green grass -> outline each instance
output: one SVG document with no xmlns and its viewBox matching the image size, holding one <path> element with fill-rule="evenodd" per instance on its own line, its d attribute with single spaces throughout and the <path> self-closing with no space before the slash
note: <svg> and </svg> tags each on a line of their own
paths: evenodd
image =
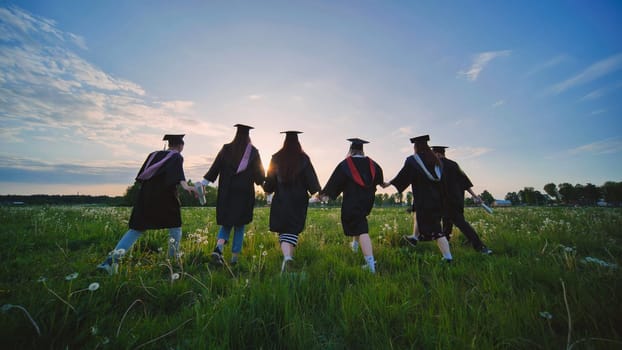
<svg viewBox="0 0 622 350">
<path fill-rule="evenodd" d="M 103 275 L 94 270 L 126 230 L 130 208 L 39 207 L 23 208 L 0 207 L 2 243 L 0 273 L 0 335 L 5 349 L 37 348 L 246 349 L 620 349 L 622 345 L 622 276 L 619 268 L 622 258 L 622 209 L 603 208 L 503 208 L 488 216 L 483 210 L 467 209 L 466 216 L 495 254 L 484 257 L 463 243 L 464 237 L 456 230 L 452 241 L 453 265 L 444 265 L 435 243 L 425 241 L 414 248 L 402 245 L 400 237 L 412 230 L 412 217 L 399 208 L 375 208 L 368 220 L 379 270 L 374 276 L 361 269 L 363 256 L 351 252 L 339 222 L 339 209 L 310 209 L 306 228 L 295 256 L 300 273 L 289 276 L 279 276 L 281 257 L 276 234 L 267 231 L 269 208 L 257 208 L 253 223 L 248 224 L 240 263 L 232 269 L 211 267 L 208 262 L 218 228 L 213 208 L 183 208 L 182 261 L 166 260 L 167 230 L 149 231 L 124 259 L 116 276 Z M 87 288 L 96 281 L 100 287 L 92 292 Z"/>
</svg>

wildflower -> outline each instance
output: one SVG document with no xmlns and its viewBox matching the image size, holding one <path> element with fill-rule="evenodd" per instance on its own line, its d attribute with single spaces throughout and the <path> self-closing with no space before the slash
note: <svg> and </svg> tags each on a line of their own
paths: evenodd
<svg viewBox="0 0 622 350">
<path fill-rule="evenodd" d="M 96 326 L 92 326 L 91 329 L 91 334 L 93 335 L 97 335 L 98 332 L 98 328 Z"/>
<path fill-rule="evenodd" d="M 174 238 L 170 238 L 169 241 L 169 243 L 174 244 L 176 243 L 174 242 L 176 242 Z"/>
<path fill-rule="evenodd" d="M 90 284 L 88 288 L 90 292 L 96 291 L 100 287 L 99 283 L 95 282 L 94 282 Z"/>
<path fill-rule="evenodd" d="M 259 247 L 261 249 L 263 249 L 264 245 L 263 247 L 263 244 L 260 244 Z"/>
<path fill-rule="evenodd" d="M 263 257 L 267 256 L 267 251 L 263 251 L 262 254 L 262 256 L 265 256 Z"/>
<path fill-rule="evenodd" d="M 538 313 L 540 314 L 539 315 L 543 318 L 549 320 L 553 318 L 552 314 L 551 314 L 547 311 L 542 311 Z"/>
<path fill-rule="evenodd" d="M 75 279 L 79 276 L 78 272 L 73 272 L 75 273 L 70 274 L 65 277 L 66 280 L 70 281 Z"/>
<path fill-rule="evenodd" d="M 37 282 L 43 283 L 46 282 L 47 278 L 42 276 L 38 278 Z"/>
<path fill-rule="evenodd" d="M 174 273 L 171 275 L 171 279 L 174 280 L 176 280 L 180 278 L 180 274 L 178 273 Z"/>
<path fill-rule="evenodd" d="M 162 252 L 163 250 L 162 246 L 161 248 L 160 246 L 158 249 L 158 252 Z"/>
</svg>

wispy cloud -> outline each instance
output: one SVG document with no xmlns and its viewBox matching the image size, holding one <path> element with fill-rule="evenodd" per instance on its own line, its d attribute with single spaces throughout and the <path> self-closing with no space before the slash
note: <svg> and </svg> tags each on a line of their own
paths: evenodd
<svg viewBox="0 0 622 350">
<path fill-rule="evenodd" d="M 580 146 L 568 151 L 572 155 L 579 155 L 583 154 L 592 155 L 613 154 L 622 152 L 622 138 L 617 137 L 615 138 L 609 138 Z"/>
<path fill-rule="evenodd" d="M 588 83 L 616 71 L 622 69 L 622 52 L 594 63 L 576 75 L 554 85 L 549 89 L 552 94 L 559 94 L 574 87 Z"/>
<path fill-rule="evenodd" d="M 587 101 L 599 99 L 601 97 L 615 90 L 622 88 L 622 82 L 618 82 L 618 83 L 613 85 L 604 87 L 594 90 L 580 98 L 580 101 Z"/>
<path fill-rule="evenodd" d="M 206 122 L 196 115 L 193 102 L 185 100 L 165 100 L 151 96 L 138 84 L 108 73 L 85 60 L 75 52 L 76 46 L 85 49 L 87 45 L 82 37 L 60 30 L 54 21 L 36 16 L 16 7 L 0 8 L 0 68 L 0 96 L 2 124 L 2 134 L 17 142 L 32 137 L 31 133 L 42 130 L 47 134 L 57 131 L 57 142 L 83 142 L 101 144 L 115 154 L 129 154 L 128 143 L 151 148 L 163 133 L 186 132 L 187 125 L 192 125 L 191 133 L 198 135 L 218 136 L 230 133 L 230 128 Z"/>
<path fill-rule="evenodd" d="M 545 70 L 552 69 L 552 68 L 561 64 L 569 60 L 568 56 L 564 54 L 562 54 L 554 57 L 543 63 L 537 65 L 526 74 L 528 76 L 538 73 Z"/>
<path fill-rule="evenodd" d="M 608 111 L 605 109 L 598 109 L 600 110 L 595 110 L 590 113 L 593 116 L 605 113 Z"/>
<path fill-rule="evenodd" d="M 456 148 L 449 148 L 447 151 L 447 158 L 463 159 L 476 158 L 493 151 L 493 149 L 485 147 L 460 147 Z"/>
<path fill-rule="evenodd" d="M 476 81 L 481 73 L 488 64 L 494 59 L 500 57 L 508 56 L 511 54 L 511 50 L 504 50 L 502 51 L 493 51 L 483 52 L 476 55 L 473 60 L 472 64 L 468 70 L 464 71 L 458 71 L 458 77 L 462 76 L 466 77 L 469 81 Z"/>
<path fill-rule="evenodd" d="M 395 130 L 391 133 L 392 136 L 403 137 L 412 137 L 412 131 L 411 127 L 405 126 L 403 127 L 401 127 Z"/>
<path fill-rule="evenodd" d="M 501 106 L 505 104 L 505 100 L 499 100 L 493 104 L 492 107 L 492 108 L 496 108 Z"/>
</svg>

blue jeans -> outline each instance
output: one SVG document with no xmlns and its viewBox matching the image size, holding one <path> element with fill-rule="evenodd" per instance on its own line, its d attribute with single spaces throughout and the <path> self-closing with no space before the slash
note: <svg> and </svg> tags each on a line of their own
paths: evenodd
<svg viewBox="0 0 622 350">
<path fill-rule="evenodd" d="M 226 240 L 225 242 L 229 241 L 230 233 L 232 228 L 234 229 L 234 233 L 232 245 L 232 253 L 237 253 L 241 252 L 243 243 L 244 233 L 244 225 L 238 226 L 226 226 L 222 225 L 219 231 L 217 238 Z"/>
<path fill-rule="evenodd" d="M 140 231 L 132 229 L 129 229 L 124 235 L 117 244 L 111 256 L 106 259 L 105 263 L 111 264 L 109 263 L 117 262 L 124 254 L 128 253 L 131 248 L 138 238 L 142 235 L 144 231 Z M 173 228 L 169 228 L 169 236 L 173 241 L 169 243 L 168 254 L 172 259 L 179 250 L 179 246 L 181 239 L 182 235 L 182 231 L 181 227 L 175 227 Z M 123 249 L 123 254 L 119 254 L 119 249 Z"/>
</svg>

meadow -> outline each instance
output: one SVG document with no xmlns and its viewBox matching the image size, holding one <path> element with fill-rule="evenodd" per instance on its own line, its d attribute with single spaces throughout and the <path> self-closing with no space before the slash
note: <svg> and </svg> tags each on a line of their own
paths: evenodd
<svg viewBox="0 0 622 350">
<path fill-rule="evenodd" d="M 486 257 L 469 247 L 455 228 L 452 240 L 453 264 L 444 264 L 435 243 L 425 241 L 414 247 L 406 246 L 399 237 L 412 231 L 412 217 L 402 208 L 375 208 L 369 218 L 378 271 L 374 276 L 360 267 L 364 262 L 361 253 L 353 254 L 339 224 L 339 209 L 311 208 L 296 254 L 297 273 L 280 275 L 281 256 L 276 235 L 268 231 L 269 208 L 256 208 L 254 221 L 248 225 L 240 264 L 218 268 L 208 264 L 217 231 L 214 208 L 183 208 L 184 233 L 180 258 L 170 262 L 166 256 L 168 238 L 166 229 L 147 232 L 121 262 L 118 274 L 111 276 L 95 270 L 126 230 L 131 208 L 101 207 L 0 207 L 1 236 L 4 245 L 0 253 L 0 333 L 4 349 L 501 349 L 622 349 L 622 208 L 500 208 L 491 215 L 478 208 L 466 208 L 466 217 L 495 254 Z M 230 247 L 226 245 L 225 258 L 230 257 Z"/>
</svg>

